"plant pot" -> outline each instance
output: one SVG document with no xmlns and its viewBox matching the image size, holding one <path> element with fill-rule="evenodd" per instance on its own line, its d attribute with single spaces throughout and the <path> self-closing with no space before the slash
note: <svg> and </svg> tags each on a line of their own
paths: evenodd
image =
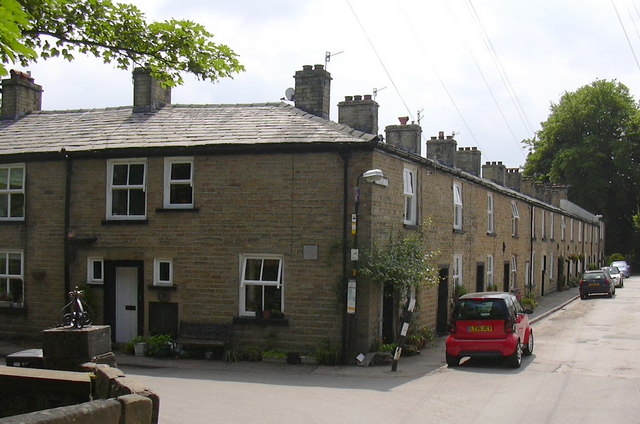
<svg viewBox="0 0 640 424">
<path fill-rule="evenodd" d="M 134 343 L 134 354 L 137 356 L 144 356 L 146 351 L 146 343 L 144 342 Z"/>
</svg>

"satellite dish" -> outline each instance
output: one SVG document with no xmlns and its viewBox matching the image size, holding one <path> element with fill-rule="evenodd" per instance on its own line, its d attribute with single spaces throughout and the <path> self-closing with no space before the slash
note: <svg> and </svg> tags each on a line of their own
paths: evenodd
<svg viewBox="0 0 640 424">
<path fill-rule="evenodd" d="M 285 99 L 289 101 L 294 101 L 295 95 L 295 89 L 290 87 L 285 90 Z"/>
</svg>

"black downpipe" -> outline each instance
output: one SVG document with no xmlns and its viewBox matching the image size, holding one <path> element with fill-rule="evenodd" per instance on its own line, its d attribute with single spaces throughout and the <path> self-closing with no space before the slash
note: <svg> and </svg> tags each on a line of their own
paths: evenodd
<svg viewBox="0 0 640 424">
<path fill-rule="evenodd" d="M 70 205 L 71 189 L 72 167 L 72 162 L 67 151 L 63 148 L 60 153 L 65 157 L 66 165 L 65 197 L 64 226 L 64 300 L 65 298 L 64 304 L 66 304 L 70 301 L 69 297 L 70 287 L 70 265 L 71 257 L 69 236 L 70 224 Z"/>
<path fill-rule="evenodd" d="M 349 237 L 348 239 L 349 217 L 348 209 L 349 191 L 348 177 L 349 171 L 350 152 L 341 152 L 340 155 L 343 161 L 343 237 L 342 242 L 343 250 L 342 259 L 343 263 L 342 278 L 343 283 L 341 292 L 342 300 L 341 304 L 342 310 L 342 343 L 341 356 L 343 363 L 347 363 L 347 346 L 349 342 L 348 337 L 348 320 L 346 302 L 347 288 L 348 262 L 347 260 L 349 251 L 348 247 Z"/>
</svg>

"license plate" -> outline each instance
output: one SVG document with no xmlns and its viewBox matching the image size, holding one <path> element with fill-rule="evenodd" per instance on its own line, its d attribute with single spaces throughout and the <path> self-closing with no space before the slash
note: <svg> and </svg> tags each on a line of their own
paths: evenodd
<svg viewBox="0 0 640 424">
<path fill-rule="evenodd" d="M 478 325 L 474 326 L 469 326 L 468 329 L 469 332 L 491 332 L 492 330 L 492 326 L 490 325 Z"/>
<path fill-rule="evenodd" d="M 595 287 L 601 285 L 598 283 L 589 283 L 590 288 L 591 287 Z"/>
</svg>

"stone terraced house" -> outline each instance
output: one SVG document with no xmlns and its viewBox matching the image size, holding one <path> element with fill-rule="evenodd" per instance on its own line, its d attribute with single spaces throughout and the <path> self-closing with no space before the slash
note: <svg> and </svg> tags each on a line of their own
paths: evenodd
<svg viewBox="0 0 640 424">
<path fill-rule="evenodd" d="M 439 285 L 418 290 L 419 325 L 445 332 L 455 285 L 462 285 L 470 291 L 496 288 L 543 296 L 558 289 L 562 281 L 579 274 L 589 264 L 603 261 L 604 221 L 567 201 L 565 187 L 543 187 L 521 177 L 517 169 L 507 169 L 499 161 L 481 165 L 480 150 L 458 146 L 454 138 L 441 133 L 427 140 L 427 152 L 423 156 L 421 126 L 406 122 L 386 127 L 384 136 L 378 134 L 378 104 L 369 96 L 347 96 L 339 105 L 338 123 L 329 120 L 331 75 L 319 64 L 295 72 L 295 106 L 287 103 L 215 105 L 171 105 L 169 90 L 159 86 L 145 70 L 134 70 L 133 106 L 82 110 L 44 111 L 40 108 L 42 89 L 29 74 L 14 72 L 2 82 L 2 119 L 0 123 L 0 338 L 37 338 L 42 329 L 55 326 L 70 289 L 84 285 L 97 323 L 111 324 L 114 342 L 125 343 L 138 334 L 178 333 L 182 321 L 230 324 L 233 347 L 259 346 L 270 340 L 282 348 L 304 352 L 329 343 L 350 360 L 377 340 L 394 341 L 400 321 L 399 300 L 384 296 L 387 289 L 352 278 L 352 215 L 358 206 L 358 248 L 371 248 L 419 228 L 425 217 L 432 220 L 428 242 L 438 251 Z M 372 184 L 360 178 L 368 170 L 380 170 L 385 176 Z M 356 282 L 355 291 L 348 291 L 349 279 Z M 353 193 L 359 187 L 358 205 Z M 356 296 L 347 302 L 347 292 Z"/>
</svg>

